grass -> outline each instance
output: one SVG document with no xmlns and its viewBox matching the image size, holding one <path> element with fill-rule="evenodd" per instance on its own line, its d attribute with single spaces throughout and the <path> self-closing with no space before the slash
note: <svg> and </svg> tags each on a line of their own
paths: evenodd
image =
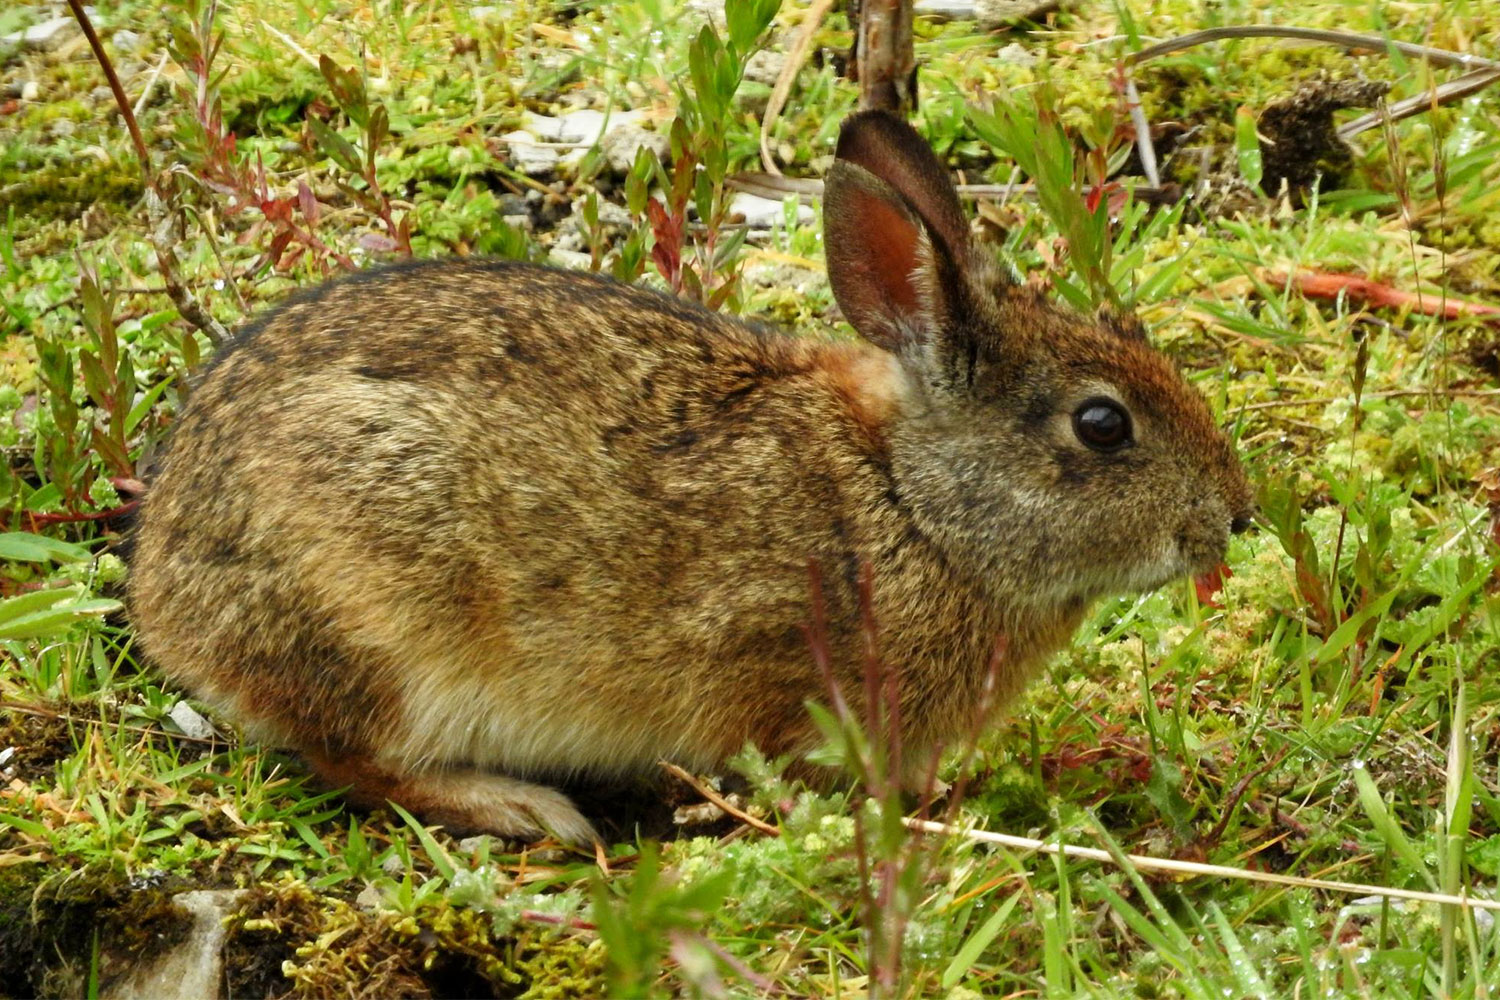
<svg viewBox="0 0 1500 1000">
<path fill-rule="evenodd" d="M 1044 30 L 987 35 L 964 23 L 918 22 L 923 131 L 968 181 L 1006 184 L 1026 152 L 996 122 L 1036 122 L 1027 94 L 1051 88 L 1045 119 L 1076 155 L 1040 198 L 989 199 L 977 209 L 997 252 L 1078 300 L 1129 302 L 1208 396 L 1260 484 L 1266 524 L 1231 545 L 1232 576 L 1209 604 L 1187 583 L 1104 605 L 977 747 L 959 823 L 1110 851 L 1117 865 L 934 837 L 916 844 L 892 832 L 898 799 L 808 793 L 751 753 L 739 761 L 745 807 L 781 827 L 777 838 L 710 823 L 656 846 L 621 835 L 604 874 L 590 856 L 453 838 L 397 812 L 351 813 L 274 750 L 239 743 L 227 719 L 204 732 L 137 652 L 119 607 L 121 514 L 212 345 L 179 317 L 157 271 L 133 152 L 86 47 L 0 52 L 0 656 L 0 994 L 85 995 L 183 924 L 169 896 L 188 887 L 250 890 L 229 926 L 228 981 L 234 994 L 685 996 L 1491 997 L 1500 989 L 1495 921 L 1465 908 L 1136 869 L 1126 853 L 1493 899 L 1500 872 L 1500 390 L 1500 330 L 1492 323 L 1308 297 L 1285 274 L 1351 273 L 1435 299 L 1500 302 L 1500 87 L 1361 135 L 1343 172 L 1319 190 L 1267 197 L 1249 184 L 1259 167 L 1240 109 L 1260 110 L 1321 74 L 1388 79 L 1395 101 L 1448 76 L 1403 56 L 1244 39 L 1184 50 L 1135 68 L 1144 113 L 1161 130 L 1163 179 L 1199 196 L 1164 211 L 1130 203 L 1112 223 L 1078 198 L 1133 155 L 1113 60 L 1141 43 L 1219 24 L 1284 23 L 1355 30 L 1490 56 L 1500 12 L 1475 0 L 1426 5 L 1120 2 L 1066 13 Z M 812 331 L 835 328 L 815 224 L 789 210 L 769 234 L 736 230 L 725 210 L 725 175 L 757 167 L 761 82 L 736 76 L 751 47 L 784 48 L 800 7 L 786 3 L 768 39 L 705 47 L 698 8 L 665 0 L 488 6 L 247 0 L 218 7 L 205 38 L 223 33 L 211 75 L 223 128 L 196 111 L 186 30 L 205 6 L 128 2 L 100 11 L 99 26 L 132 99 L 154 159 L 180 168 L 179 271 L 215 318 L 231 328 L 297 286 L 410 247 L 417 256 L 477 252 L 565 259 L 664 286 L 670 279 L 722 307 Z M 517 171 L 502 134 L 574 108 L 641 110 L 705 168 L 690 176 L 645 159 L 621 175 L 597 152 L 538 178 Z M 823 27 L 770 141 L 787 174 L 819 176 L 856 92 L 833 67 L 850 34 L 837 14 Z M 0 35 L 47 18 L 51 8 L 28 0 L 0 11 Z M 264 171 L 274 218 L 224 192 Z M 649 190 L 667 191 L 681 231 L 647 215 Z M 284 218 L 316 239 L 276 242 Z"/>
</svg>

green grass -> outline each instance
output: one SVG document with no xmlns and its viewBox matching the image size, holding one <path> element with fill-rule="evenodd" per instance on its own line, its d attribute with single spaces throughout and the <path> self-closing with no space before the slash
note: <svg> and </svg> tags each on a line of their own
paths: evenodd
<svg viewBox="0 0 1500 1000">
<path fill-rule="evenodd" d="M 1427 904 L 1149 871 L 931 838 L 923 850 L 890 835 L 896 803 L 800 790 L 752 755 L 739 762 L 750 808 L 780 826 L 782 836 L 683 837 L 652 848 L 621 838 L 603 875 L 589 856 L 484 841 L 460 843 L 395 811 L 354 815 L 271 749 L 183 731 L 171 714 L 181 697 L 140 659 L 119 604 L 118 520 L 82 520 L 128 501 L 134 470 L 159 447 L 210 344 L 179 317 L 157 273 L 134 155 L 86 47 L 0 55 L 0 794 L 0 994 L 87 995 L 180 921 L 165 901 L 188 887 L 251 890 L 229 929 L 229 978 L 237 994 L 764 995 L 895 995 L 1155 997 L 1491 997 L 1500 989 L 1500 944 L 1490 915 Z M 1405 58 L 1245 39 L 1181 51 L 1135 69 L 1148 119 L 1191 129 L 1190 146 L 1162 158 L 1168 181 L 1239 193 L 1234 214 L 1131 206 L 1108 228 L 1054 185 L 1040 200 L 989 201 L 980 209 L 996 251 L 1080 301 L 1130 302 L 1210 399 L 1259 484 L 1266 525 L 1234 540 L 1219 606 L 1203 605 L 1189 583 L 1104 605 L 977 748 L 960 822 L 1041 839 L 1320 878 L 1494 898 L 1500 871 L 1500 389 L 1500 327 L 1306 297 L 1272 278 L 1298 270 L 1348 273 L 1435 296 L 1500 303 L 1500 87 L 1357 138 L 1348 172 L 1321 192 L 1290 201 L 1244 192 L 1242 173 L 1257 170 L 1239 108 L 1261 109 L 1321 73 L 1389 79 L 1394 101 L 1449 77 Z M 337 256 L 385 258 L 383 209 L 407 218 L 416 255 L 485 252 L 545 258 L 558 243 L 656 285 L 644 194 L 675 182 L 713 218 L 721 172 L 758 168 L 758 83 L 705 96 L 694 86 L 690 55 L 703 16 L 672 2 L 333 5 L 324 0 L 241 0 L 218 10 L 217 90 L 238 166 L 265 165 L 274 198 L 316 194 L 316 218 L 295 214 L 328 250 L 266 257 L 276 229 L 203 184 L 184 180 L 180 271 L 217 319 L 232 327 L 295 287 L 319 281 Z M 1281 23 L 1364 31 L 1494 57 L 1500 10 L 1475 0 L 1434 5 L 1129 2 L 1066 13 L 1045 31 L 982 35 L 970 24 L 918 22 L 922 130 L 968 181 L 1005 184 L 1015 164 L 994 146 L 993 95 L 1011 95 L 1023 118 L 1042 85 L 1086 184 L 1131 154 L 1112 74 L 1116 35 L 1152 40 L 1218 24 Z M 689 231 L 683 256 L 725 288 L 724 307 L 810 331 L 834 327 L 817 232 L 792 210 L 767 238 Z M 572 107 L 645 110 L 664 133 L 680 111 L 712 184 L 648 162 L 618 177 L 597 153 L 549 178 L 517 173 L 499 136 Z M 850 33 L 838 15 L 824 25 L 771 142 L 789 175 L 819 176 L 856 92 L 832 68 Z M 101 10 L 99 25 L 133 100 L 189 16 L 186 5 L 131 2 Z M 182 71 L 169 57 L 139 118 L 154 158 L 203 177 Z M 858 840 L 877 876 L 891 872 L 903 926 L 898 970 L 869 943 L 874 910 L 859 877 Z M 338 101 L 315 58 L 360 71 L 367 105 Z M 589 191 L 626 209 L 629 224 L 565 223 Z M 361 173 L 372 107 L 384 108 L 390 134 L 372 136 L 376 192 Z M 51 15 L 28 0 L 0 13 L 0 34 Z M 1100 271 L 1058 249 L 1059 231 L 1092 250 Z M 781 49 L 796 20 L 787 6 L 769 43 Z M 309 131 L 311 115 L 351 146 Z M 1012 43 L 1037 59 L 997 58 Z"/>
</svg>

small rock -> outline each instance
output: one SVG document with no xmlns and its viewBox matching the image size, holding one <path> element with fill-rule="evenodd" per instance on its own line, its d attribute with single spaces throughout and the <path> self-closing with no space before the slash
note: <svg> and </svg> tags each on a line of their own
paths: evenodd
<svg viewBox="0 0 1500 1000">
<path fill-rule="evenodd" d="M 996 52 L 993 58 L 998 61 L 1023 67 L 1033 67 L 1038 61 L 1038 55 L 1034 50 L 1018 42 L 1013 42 L 1006 45 Z"/>
<path fill-rule="evenodd" d="M 529 212 L 509 214 L 502 214 L 501 219 L 503 223 L 511 227 L 528 233 L 534 231 L 534 220 Z"/>
<path fill-rule="evenodd" d="M 81 29 L 73 16 L 58 16 L 42 22 L 20 31 L 5 36 L 0 41 L 14 45 L 18 44 L 34 51 L 50 51 L 58 48 L 73 37 L 81 34 Z M 85 11 L 91 18 L 95 15 L 93 8 L 85 7 Z"/>
<path fill-rule="evenodd" d="M 90 91 L 90 99 L 95 102 L 113 101 L 113 93 L 108 86 L 101 85 L 94 88 Z"/>
<path fill-rule="evenodd" d="M 600 139 L 600 146 L 611 168 L 618 174 L 627 174 L 634 164 L 640 149 L 644 147 L 651 150 L 659 161 L 666 162 L 670 153 L 670 143 L 668 137 L 660 133 L 650 131 L 633 124 L 627 124 L 621 127 L 609 129 Z"/>
<path fill-rule="evenodd" d="M 505 192 L 498 196 L 497 203 L 499 212 L 504 216 L 524 214 L 529 214 L 528 203 L 524 197 L 510 192 Z"/>
<path fill-rule="evenodd" d="M 1044 16 L 1057 10 L 1061 5 L 1060 0 L 976 0 L 974 5 L 978 26 L 989 31 L 1012 26 L 1024 21 L 1040 21 Z"/>
<path fill-rule="evenodd" d="M 115 32 L 112 37 L 113 45 L 117 53 L 131 53 L 142 49 L 144 45 L 144 39 L 141 34 L 127 29 L 122 29 Z"/>
<path fill-rule="evenodd" d="M 681 806 L 674 811 L 673 818 L 674 825 L 681 826 L 702 826 L 712 824 L 723 818 L 726 814 L 720 807 L 710 802 L 701 802 L 696 804 Z"/>
<path fill-rule="evenodd" d="M 802 296 L 810 294 L 816 281 L 816 275 L 805 268 L 778 263 L 766 263 L 751 261 L 742 269 L 742 283 L 747 286 L 766 289 L 787 291 Z"/>
<path fill-rule="evenodd" d="M 38 82 L 34 80 L 28 80 L 22 86 L 20 95 L 22 100 L 29 101 L 35 101 L 39 99 L 40 93 L 40 88 Z"/>
<path fill-rule="evenodd" d="M 173 897 L 173 902 L 191 915 L 192 921 L 186 939 L 154 958 L 140 963 L 124 978 L 111 983 L 99 994 L 109 1000 L 129 1000 L 170 997 L 188 1000 L 218 1000 L 224 976 L 223 948 L 226 932 L 223 920 L 234 912 L 247 890 L 200 890 L 181 893 Z"/>
<path fill-rule="evenodd" d="M 572 166 L 579 162 L 590 148 L 598 143 L 608 153 L 607 144 L 615 140 L 622 144 L 621 148 L 629 148 L 632 158 L 640 143 L 629 145 L 627 139 L 612 140 L 611 136 L 620 131 L 631 130 L 636 134 L 655 136 L 639 127 L 645 113 L 639 110 L 613 111 L 608 114 L 585 107 L 558 117 L 529 114 L 527 120 L 528 129 L 543 141 L 571 144 L 573 148 L 559 158 L 563 166 Z"/>
<path fill-rule="evenodd" d="M 701 15 L 709 22 L 722 31 L 728 25 L 725 10 L 725 0 L 689 0 L 684 6 L 687 11 Z"/>
<path fill-rule="evenodd" d="M 567 250 L 554 247 L 549 252 L 549 261 L 554 264 L 565 269 L 574 270 L 586 270 L 592 265 L 592 259 L 590 254 L 577 251 Z"/>
<path fill-rule="evenodd" d="M 774 86 L 784 69 L 787 57 L 785 53 L 768 49 L 763 49 L 754 53 L 746 62 L 744 73 L 745 80 L 764 84 L 768 86 Z"/>
<path fill-rule="evenodd" d="M 493 839 L 487 835 L 479 835 L 460 839 L 457 846 L 460 851 L 470 854 L 475 854 L 483 847 Z"/>
<path fill-rule="evenodd" d="M 634 219 L 625 207 L 602 197 L 597 200 L 597 215 L 601 227 L 627 227 L 633 224 Z M 580 232 L 586 231 L 586 226 L 583 220 L 583 212 L 584 198 L 573 201 L 570 227 Z"/>
<path fill-rule="evenodd" d="M 745 192 L 739 192 L 733 197 L 730 207 L 731 217 L 742 221 L 753 229 L 769 229 L 784 223 L 785 217 L 782 201 L 765 198 Z M 816 215 L 810 206 L 799 205 L 797 209 L 798 222 L 811 222 Z"/>
<path fill-rule="evenodd" d="M 69 119 L 57 119 L 50 124 L 49 131 L 52 136 L 58 138 L 68 138 L 75 134 L 77 130 L 77 124 Z"/>
<path fill-rule="evenodd" d="M 405 874 L 407 869 L 405 864 L 399 856 L 395 854 L 391 854 L 381 864 L 382 870 L 388 875 L 394 878 L 398 878 Z"/>
<path fill-rule="evenodd" d="M 550 147 L 537 145 L 539 139 L 529 132 L 518 130 L 504 134 L 501 139 L 508 144 L 513 166 L 523 174 L 534 177 L 549 174 L 557 168 L 560 158 L 558 151 Z"/>
<path fill-rule="evenodd" d="M 378 909 L 383 901 L 385 895 L 372 883 L 367 883 L 356 897 L 354 903 L 357 908 L 366 912 L 372 912 Z"/>
<path fill-rule="evenodd" d="M 915 0 L 913 7 L 914 13 L 932 18 L 958 20 L 972 19 L 976 17 L 975 0 Z"/>
<path fill-rule="evenodd" d="M 169 711 L 168 716 L 186 736 L 198 739 L 210 739 L 216 736 L 216 731 L 211 723 L 186 702 L 179 700 Z"/>
</svg>

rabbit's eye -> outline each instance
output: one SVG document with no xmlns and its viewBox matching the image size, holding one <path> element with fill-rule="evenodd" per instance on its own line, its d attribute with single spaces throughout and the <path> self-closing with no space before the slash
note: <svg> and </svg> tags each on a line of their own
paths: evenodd
<svg viewBox="0 0 1500 1000">
<path fill-rule="evenodd" d="M 1112 452 L 1132 443 L 1131 422 L 1128 412 L 1116 401 L 1103 397 L 1094 397 L 1083 402 L 1074 412 L 1073 423 L 1075 434 L 1082 443 L 1095 450 L 1103 452 Z"/>
</svg>

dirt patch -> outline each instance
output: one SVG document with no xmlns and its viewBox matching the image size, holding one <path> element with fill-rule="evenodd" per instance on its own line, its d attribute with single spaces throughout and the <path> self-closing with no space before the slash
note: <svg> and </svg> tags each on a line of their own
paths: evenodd
<svg viewBox="0 0 1500 1000">
<path fill-rule="evenodd" d="M 1386 82 L 1354 79 L 1336 80 L 1321 78 L 1305 84 L 1289 98 L 1266 106 L 1257 123 L 1263 164 L 1262 190 L 1275 197 L 1284 185 L 1295 195 L 1319 183 L 1336 187 L 1352 162 L 1352 150 L 1337 134 L 1333 116 L 1336 111 L 1352 108 L 1368 108 L 1374 106 L 1390 88 Z"/>
<path fill-rule="evenodd" d="M 183 940 L 191 921 L 187 914 L 173 904 L 171 897 L 181 887 L 168 880 L 132 879 L 100 865 L 74 871 L 54 871 L 37 882 L 35 867 L 20 866 L 8 871 L 0 870 L 0 996 L 85 996 L 91 967 L 97 953 L 99 981 L 104 983 L 134 967 L 141 954 L 154 954 Z"/>
<path fill-rule="evenodd" d="M 72 726 L 67 720 L 52 716 L 28 713 L 7 706 L 0 718 L 0 751 L 15 748 L 5 763 L 2 785 L 16 779 L 32 785 L 42 781 L 49 782 L 57 762 L 70 756 L 76 749 Z"/>
</svg>

